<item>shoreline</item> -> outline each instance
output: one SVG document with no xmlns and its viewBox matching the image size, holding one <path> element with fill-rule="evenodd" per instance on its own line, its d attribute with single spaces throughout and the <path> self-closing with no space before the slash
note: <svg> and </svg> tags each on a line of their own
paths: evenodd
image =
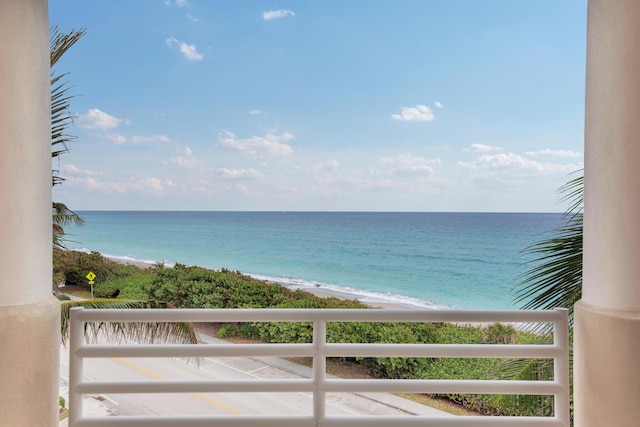
<svg viewBox="0 0 640 427">
<path fill-rule="evenodd" d="M 275 280 L 266 280 L 261 277 L 257 277 L 253 275 L 247 275 L 269 283 L 274 283 L 289 289 L 300 289 L 322 298 L 334 297 L 343 300 L 357 300 L 366 305 L 376 309 L 401 310 L 437 310 L 437 307 L 427 307 L 406 303 L 407 304 L 389 302 L 371 301 L 365 301 L 356 295 L 345 292 L 334 291 L 320 286 L 315 287 L 303 286 L 298 287 L 287 285 L 286 283 Z M 138 260 L 126 259 L 111 257 L 101 254 L 106 258 L 124 265 L 132 265 L 142 269 L 153 267 L 156 263 L 147 262 Z M 471 322 L 463 324 L 466 325 L 480 327 L 487 327 L 492 323 L 485 323 Z M 511 324 L 520 330 L 527 330 L 523 325 Z"/>
<path fill-rule="evenodd" d="M 376 309 L 399 310 L 436 310 L 436 308 L 422 307 L 417 305 L 386 302 L 376 302 L 364 301 L 356 295 L 352 295 L 345 292 L 343 293 L 320 287 L 313 288 L 311 287 L 298 287 L 298 289 L 308 292 L 318 297 L 325 298 L 333 297 L 344 300 L 357 300 L 364 304 Z M 107 257 L 103 254 L 107 258 L 124 265 L 132 265 L 142 269 L 153 267 L 155 264 L 142 261 Z M 287 286 L 285 283 L 272 280 L 259 279 L 269 283 L 274 283 L 292 290 L 293 286 Z M 472 326 L 487 327 L 492 323 L 481 323 L 473 322 L 465 324 Z"/>
<path fill-rule="evenodd" d="M 391 302 L 365 301 L 357 296 L 348 293 L 336 291 L 318 286 L 314 287 L 303 286 L 295 287 L 276 280 L 265 280 L 265 278 L 247 275 L 269 283 L 274 283 L 289 289 L 300 289 L 322 298 L 333 297 L 344 300 L 357 300 L 373 308 L 390 309 L 401 309 L 405 310 L 418 309 L 431 309 L 435 310 L 437 308 L 423 307 L 408 303 L 404 304 Z M 124 265 L 132 265 L 142 269 L 152 267 L 156 264 L 144 261 L 125 259 L 114 257 L 109 257 L 103 254 L 106 258 Z"/>
<path fill-rule="evenodd" d="M 420 307 L 415 306 L 390 303 L 386 303 L 378 302 L 375 303 L 363 301 L 357 298 L 349 298 L 330 291 L 321 289 L 306 288 L 301 290 L 303 290 L 321 298 L 334 297 L 345 300 L 352 299 L 356 299 L 361 302 L 373 308 L 390 309 L 404 309 L 402 310 L 420 309 Z M 281 286 L 285 286 L 279 282 Z"/>
</svg>

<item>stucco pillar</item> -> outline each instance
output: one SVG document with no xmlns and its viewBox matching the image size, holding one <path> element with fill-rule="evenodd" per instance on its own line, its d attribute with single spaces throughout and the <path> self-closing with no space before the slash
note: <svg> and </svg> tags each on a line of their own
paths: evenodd
<svg viewBox="0 0 640 427">
<path fill-rule="evenodd" d="M 583 274 L 583 296 L 575 311 L 574 387 L 576 427 L 635 426 L 640 422 L 640 364 L 637 359 L 640 354 L 640 2 L 636 0 L 590 0 L 588 6 L 585 147 L 584 269 Z"/>
<path fill-rule="evenodd" d="M 57 426 L 59 352 L 60 332 L 59 328 L 60 310 L 58 302 L 51 294 L 51 173 L 48 9 L 46 0 L 0 0 L 0 208 L 2 213 L 0 217 L 0 426 L 26 427 Z"/>
</svg>

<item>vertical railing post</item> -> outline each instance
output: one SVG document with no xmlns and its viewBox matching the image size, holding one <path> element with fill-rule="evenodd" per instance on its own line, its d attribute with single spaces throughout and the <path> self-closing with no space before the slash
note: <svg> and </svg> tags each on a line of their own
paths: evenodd
<svg viewBox="0 0 640 427">
<path fill-rule="evenodd" d="M 313 416 L 317 426 L 319 426 L 326 416 L 326 398 L 324 389 L 326 377 L 326 358 L 324 351 L 326 344 L 326 321 L 323 319 L 318 319 L 313 322 L 313 343 L 316 351 L 313 360 L 313 380 L 315 385 L 315 389 L 313 397 Z"/>
<path fill-rule="evenodd" d="M 563 387 L 563 393 L 554 396 L 554 414 L 557 420 L 563 423 L 563 426 L 569 427 L 570 423 L 570 396 L 569 354 L 570 348 L 569 337 L 568 310 L 565 308 L 558 308 L 554 310 L 559 314 L 554 323 L 554 345 L 562 350 L 562 356 L 554 360 L 554 381 Z"/>
<path fill-rule="evenodd" d="M 82 418 L 83 412 L 83 395 L 77 392 L 77 386 L 82 382 L 83 374 L 83 358 L 77 355 L 79 349 L 83 346 L 84 340 L 84 322 L 77 319 L 77 315 L 84 309 L 81 307 L 74 307 L 70 309 L 69 330 L 70 330 L 69 351 L 70 358 L 69 363 L 69 427 L 74 427 L 78 421 Z"/>
</svg>

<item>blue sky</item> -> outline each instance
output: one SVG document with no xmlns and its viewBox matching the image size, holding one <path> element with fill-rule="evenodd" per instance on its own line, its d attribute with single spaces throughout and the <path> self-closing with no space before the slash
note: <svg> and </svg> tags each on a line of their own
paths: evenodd
<svg viewBox="0 0 640 427">
<path fill-rule="evenodd" d="M 73 209 L 193 210 L 477 211 L 563 212 L 557 191 L 583 163 L 586 1 L 569 0 L 271 1 L 151 0 L 123 1 L 49 0 L 50 22 L 65 31 L 86 26 L 87 34 L 58 64 L 55 71 L 68 73 L 75 95 L 71 109 L 76 118 L 71 133 L 79 137 L 55 166 L 67 180 L 52 196 Z"/>
</svg>

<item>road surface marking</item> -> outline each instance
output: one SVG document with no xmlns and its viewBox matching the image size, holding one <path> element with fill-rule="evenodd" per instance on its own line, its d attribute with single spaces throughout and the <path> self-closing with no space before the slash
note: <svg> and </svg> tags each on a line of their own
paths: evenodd
<svg viewBox="0 0 640 427">
<path fill-rule="evenodd" d="M 136 370 L 146 375 L 159 380 L 166 380 L 167 378 L 147 369 L 134 363 L 121 358 L 114 358 L 115 361 L 121 364 Z"/>
<path fill-rule="evenodd" d="M 252 358 L 250 359 L 263 364 L 266 366 L 249 371 L 245 371 L 225 363 L 217 359 L 204 357 L 204 360 L 244 374 L 257 379 L 266 379 L 253 373 L 254 372 L 267 368 L 273 368 L 280 371 L 287 372 L 286 370 L 270 365 Z M 348 408 L 348 407 L 331 402 L 326 402 L 326 406 L 332 406 L 342 410 L 353 415 L 361 415 L 356 412 Z M 309 394 L 305 392 L 295 392 L 309 399 L 313 399 L 313 394 Z M 205 369 L 204 365 L 198 369 L 200 369 L 210 373 L 214 373 L 206 368 Z M 289 373 L 298 377 L 305 378 L 301 375 L 289 372 Z M 347 393 L 353 395 L 363 397 L 356 393 Z"/>
<path fill-rule="evenodd" d="M 251 370 L 251 371 L 246 372 L 246 374 L 253 374 L 255 372 L 265 369 L 269 368 L 271 366 L 266 365 L 265 366 Z"/>
<path fill-rule="evenodd" d="M 240 412 L 221 403 L 201 393 L 188 393 L 188 394 L 209 404 L 213 406 L 223 410 L 234 415 L 240 415 Z M 136 370 L 146 375 L 159 380 L 166 380 L 167 378 L 143 367 L 136 364 L 127 360 L 120 358 L 114 358 L 115 361 L 126 366 Z"/>
</svg>

